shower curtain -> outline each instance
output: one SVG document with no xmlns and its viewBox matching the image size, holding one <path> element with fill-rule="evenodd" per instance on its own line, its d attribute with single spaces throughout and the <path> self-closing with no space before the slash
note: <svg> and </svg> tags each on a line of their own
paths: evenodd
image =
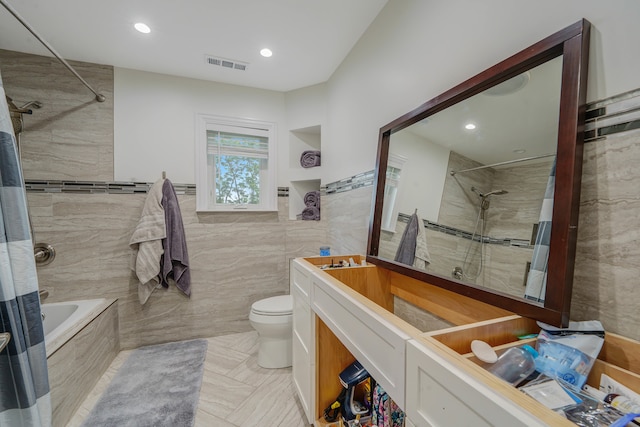
<svg viewBox="0 0 640 427">
<path fill-rule="evenodd" d="M 9 343 L 0 354 L 0 426 L 22 427 L 27 426 L 51 426 L 51 406 L 44 335 L 41 316 L 36 270 L 27 212 L 26 196 L 10 117 L 0 74 L 0 332 L 8 332 L 12 335 Z"/>
<path fill-rule="evenodd" d="M 548 181 L 540 213 L 539 221 L 529 274 L 528 274 L 524 298 L 534 301 L 544 303 L 547 279 L 548 263 L 552 216 L 555 184 L 556 160 L 554 159 Z"/>
</svg>

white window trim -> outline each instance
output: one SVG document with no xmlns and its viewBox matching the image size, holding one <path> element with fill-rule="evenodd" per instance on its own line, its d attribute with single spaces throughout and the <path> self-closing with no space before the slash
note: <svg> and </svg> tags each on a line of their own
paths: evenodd
<svg viewBox="0 0 640 427">
<path fill-rule="evenodd" d="M 242 118 L 236 118 L 205 114 L 196 114 L 195 162 L 196 200 L 196 212 L 218 212 L 223 211 L 227 212 L 236 211 L 244 212 L 249 211 L 277 211 L 276 150 L 277 145 L 276 136 L 276 123 Z M 209 189 L 207 179 L 208 174 L 207 155 L 207 130 L 220 130 L 220 127 L 226 127 L 231 126 L 236 128 L 259 129 L 268 132 L 269 148 L 269 154 L 267 170 L 267 183 L 261 187 L 261 197 L 262 203 L 258 205 L 246 205 L 232 206 L 216 205 L 214 209 L 208 205 L 208 197 Z"/>
</svg>

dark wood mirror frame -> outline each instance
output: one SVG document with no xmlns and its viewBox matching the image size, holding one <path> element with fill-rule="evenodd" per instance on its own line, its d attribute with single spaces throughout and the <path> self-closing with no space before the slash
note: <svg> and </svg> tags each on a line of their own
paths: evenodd
<svg viewBox="0 0 640 427">
<path fill-rule="evenodd" d="M 560 326 L 568 326 L 573 280 L 582 169 L 584 119 L 586 99 L 586 86 L 589 46 L 590 23 L 584 19 L 542 40 L 432 99 L 380 129 L 377 157 L 376 176 L 366 261 L 385 268 L 468 297 L 505 309 L 523 316 Z M 546 295 L 544 306 L 527 300 L 459 281 L 455 279 L 428 273 L 400 263 L 378 257 L 381 229 L 383 202 L 390 138 L 392 134 L 521 73 L 561 55 L 563 56 L 558 131 L 556 176 Z"/>
</svg>

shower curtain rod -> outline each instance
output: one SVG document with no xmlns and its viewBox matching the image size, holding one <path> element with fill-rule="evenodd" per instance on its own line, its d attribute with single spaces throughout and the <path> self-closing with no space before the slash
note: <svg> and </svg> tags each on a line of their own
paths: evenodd
<svg viewBox="0 0 640 427">
<path fill-rule="evenodd" d="M 38 40 L 73 74 L 90 90 L 95 94 L 96 101 L 103 102 L 106 100 L 105 96 L 99 93 L 81 77 L 71 65 L 55 51 L 56 50 L 38 34 L 5 0 L 0 0 L 0 3 Z"/>
<path fill-rule="evenodd" d="M 455 176 L 456 174 L 461 173 L 473 171 L 487 168 L 505 165 L 522 162 L 532 160 L 555 156 L 557 154 L 551 153 L 553 154 L 548 154 L 518 159 L 486 165 L 481 166 L 457 171 L 452 170 L 450 173 L 451 176 Z"/>
</svg>

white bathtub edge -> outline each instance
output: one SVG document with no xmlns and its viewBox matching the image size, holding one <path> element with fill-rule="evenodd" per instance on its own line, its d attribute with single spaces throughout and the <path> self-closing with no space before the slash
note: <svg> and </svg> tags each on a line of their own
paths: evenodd
<svg viewBox="0 0 640 427">
<path fill-rule="evenodd" d="M 109 307 L 117 301 L 117 299 L 112 299 L 98 298 L 100 299 L 90 300 L 67 301 L 56 303 L 42 304 L 45 305 L 64 304 L 75 303 L 90 303 L 87 309 L 77 314 L 72 315 L 64 331 L 58 334 L 52 339 L 45 338 L 46 356 L 48 358 L 80 331 Z"/>
</svg>

